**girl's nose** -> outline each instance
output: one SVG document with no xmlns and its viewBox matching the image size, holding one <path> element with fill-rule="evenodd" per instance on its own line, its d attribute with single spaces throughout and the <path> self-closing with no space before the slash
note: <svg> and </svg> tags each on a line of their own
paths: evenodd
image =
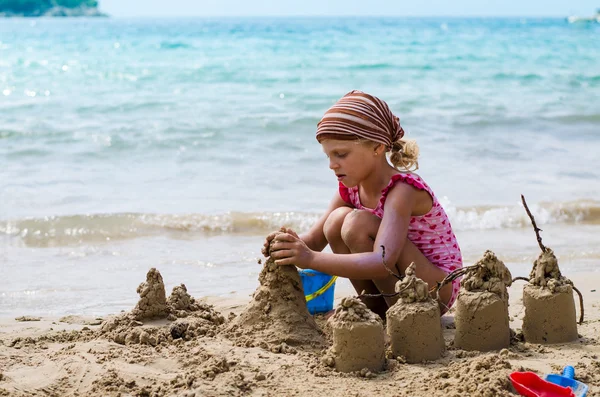
<svg viewBox="0 0 600 397">
<path fill-rule="evenodd" d="M 330 159 L 329 164 L 329 168 L 333 170 L 339 167 L 339 166 L 334 160 Z"/>
</svg>

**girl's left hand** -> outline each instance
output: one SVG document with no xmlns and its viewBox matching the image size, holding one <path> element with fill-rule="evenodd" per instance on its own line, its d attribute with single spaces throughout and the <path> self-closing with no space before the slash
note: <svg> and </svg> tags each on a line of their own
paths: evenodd
<svg viewBox="0 0 600 397">
<path fill-rule="evenodd" d="M 276 236 L 271 246 L 270 256 L 275 260 L 275 264 L 280 265 L 294 265 L 303 269 L 310 268 L 311 263 L 313 262 L 314 252 L 307 247 L 306 245 L 297 235 L 288 233 L 281 233 Z"/>
</svg>

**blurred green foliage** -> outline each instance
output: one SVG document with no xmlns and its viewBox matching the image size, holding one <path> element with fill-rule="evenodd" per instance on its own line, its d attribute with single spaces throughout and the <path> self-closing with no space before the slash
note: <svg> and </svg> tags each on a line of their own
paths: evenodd
<svg viewBox="0 0 600 397">
<path fill-rule="evenodd" d="M 42 13 L 53 7 L 58 6 L 69 8 L 76 8 L 81 6 L 85 7 L 96 8 L 98 4 L 97 0 L 0 0 L 0 12 L 9 12 L 23 14 L 29 14 Z"/>
<path fill-rule="evenodd" d="M 90 7 L 94 8 L 97 7 L 98 3 L 96 0 L 54 0 L 57 6 L 60 6 L 68 8 L 75 8 L 81 6 Z"/>
</svg>

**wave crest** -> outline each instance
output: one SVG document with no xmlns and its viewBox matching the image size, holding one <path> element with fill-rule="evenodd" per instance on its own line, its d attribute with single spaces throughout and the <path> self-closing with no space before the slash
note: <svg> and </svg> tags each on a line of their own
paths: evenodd
<svg viewBox="0 0 600 397">
<path fill-rule="evenodd" d="M 212 235 L 265 235 L 283 226 L 290 227 L 298 231 L 307 230 L 318 218 L 321 214 L 302 212 L 230 212 L 214 215 L 198 214 L 155 214 L 131 213 L 56 216 L 11 220 L 0 222 L 0 234 L 22 240 L 25 245 L 33 247 L 44 247 L 63 246 L 156 236 L 167 236 L 173 238 L 191 238 Z M 530 221 L 524 209 L 520 204 L 512 206 L 493 206 L 455 207 L 446 199 L 441 199 L 456 232 L 472 230 L 503 229 L 530 227 Z M 539 226 L 552 223 L 579 224 L 600 224 L 600 202 L 589 200 L 533 204 L 530 208 Z"/>
</svg>

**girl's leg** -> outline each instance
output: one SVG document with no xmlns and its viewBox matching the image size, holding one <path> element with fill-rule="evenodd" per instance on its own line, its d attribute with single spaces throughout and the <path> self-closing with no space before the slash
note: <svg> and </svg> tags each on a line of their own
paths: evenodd
<svg viewBox="0 0 600 397">
<path fill-rule="evenodd" d="M 341 230 L 341 237 L 343 242 L 349 249 L 351 253 L 370 252 L 374 251 L 374 243 L 381 220 L 370 212 L 359 210 L 355 210 L 345 215 Z M 398 261 L 395 265 L 387 263 L 394 273 L 400 272 L 403 276 L 406 269 L 413 261 L 416 265 L 416 276 L 428 283 L 430 289 L 446 277 L 447 273 L 430 262 L 412 242 L 407 239 Z M 385 278 L 372 281 L 381 293 L 390 294 L 395 292 L 395 285 L 398 280 L 395 276 L 390 275 Z M 451 296 L 452 286 L 448 285 L 440 290 L 440 297 L 443 304 L 447 304 Z M 392 305 L 398 300 L 395 296 L 391 298 L 385 298 L 388 307 Z M 440 303 L 440 309 L 445 307 Z"/>
<path fill-rule="evenodd" d="M 329 216 L 324 225 L 324 234 L 333 252 L 337 254 L 349 254 L 351 251 L 342 239 L 342 226 L 346 217 L 350 213 L 354 211 L 351 207 L 342 207 L 333 211 Z M 385 320 L 385 313 L 389 307 L 383 297 L 366 298 L 361 298 L 369 309 L 376 313 Z M 372 280 L 354 280 L 350 280 L 358 295 L 364 291 L 369 294 L 379 294 L 380 292 Z M 371 241 L 371 251 L 373 247 L 373 243 Z"/>
</svg>

